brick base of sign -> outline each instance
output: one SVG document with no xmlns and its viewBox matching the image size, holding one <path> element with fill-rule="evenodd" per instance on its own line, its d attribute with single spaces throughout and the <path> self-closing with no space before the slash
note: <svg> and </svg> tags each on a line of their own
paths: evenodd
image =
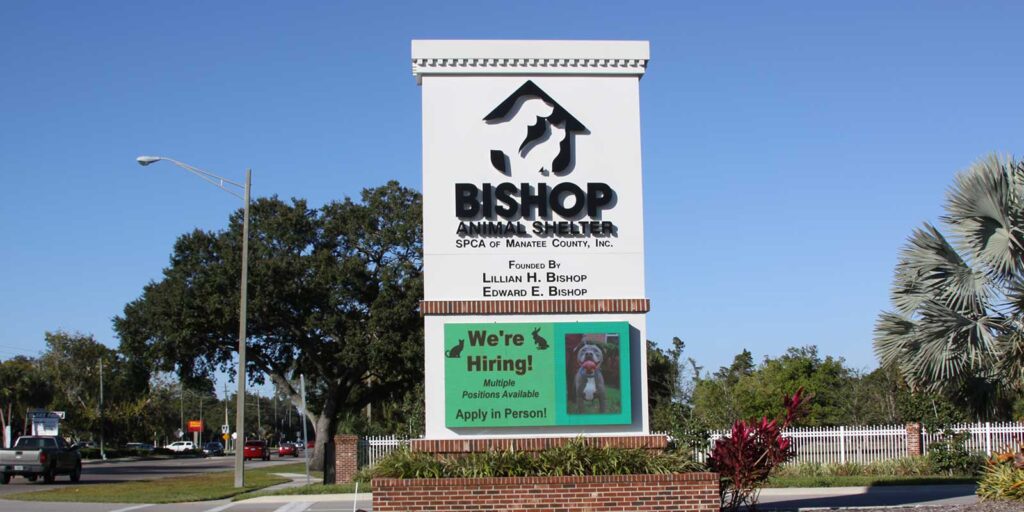
<svg viewBox="0 0 1024 512">
<path fill-rule="evenodd" d="M 352 481 L 358 470 L 358 436 L 352 435 L 334 435 L 335 453 L 335 483 L 347 483 Z"/>
<path fill-rule="evenodd" d="M 531 438 L 482 438 L 460 439 L 415 439 L 410 442 L 412 451 L 443 455 L 512 450 L 519 451 L 540 451 L 564 445 L 576 439 L 575 437 L 533 437 Z M 588 436 L 582 438 L 585 443 L 594 446 L 624 448 L 636 448 L 662 451 L 668 446 L 668 438 L 664 435 L 634 435 L 632 436 Z"/>
<path fill-rule="evenodd" d="M 562 299 L 540 300 L 425 300 L 420 302 L 420 316 L 437 315 L 475 315 L 484 314 L 488 315 L 509 314 L 553 314 L 566 313 L 570 314 L 589 313 L 593 314 L 608 313 L 646 313 L 650 311 L 650 299 L 636 298 L 632 299 Z"/>
<path fill-rule="evenodd" d="M 717 473 L 686 473 L 684 474 L 535 477 L 419 479 L 373 479 L 373 512 L 456 510 L 477 511 L 525 511 L 536 510 L 573 512 L 628 511 L 651 511 L 660 510 L 710 512 L 719 510 L 719 481 Z"/>
</svg>

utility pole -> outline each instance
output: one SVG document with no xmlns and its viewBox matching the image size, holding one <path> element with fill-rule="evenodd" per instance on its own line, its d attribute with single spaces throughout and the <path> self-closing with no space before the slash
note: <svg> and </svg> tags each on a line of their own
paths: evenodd
<svg viewBox="0 0 1024 512">
<path fill-rule="evenodd" d="M 244 191 L 243 233 L 240 296 L 238 367 L 236 377 L 238 381 L 238 396 L 236 402 L 236 428 L 237 434 L 244 447 L 245 437 L 244 419 L 245 395 L 245 390 L 247 374 L 246 359 L 247 297 L 248 256 L 250 205 L 251 169 L 247 169 Z M 244 488 L 244 460 L 243 451 L 239 449 L 236 442 L 234 488 Z"/>
<path fill-rule="evenodd" d="M 179 378 L 179 386 L 180 408 L 180 424 L 179 428 L 183 433 L 184 429 L 184 423 L 183 400 L 184 394 L 183 383 L 183 379 Z"/>
<path fill-rule="evenodd" d="M 205 425 L 203 422 L 203 408 L 204 396 L 200 395 L 199 407 L 200 413 L 200 423 L 201 427 L 199 433 L 199 440 L 197 448 L 202 449 L 203 441 L 203 430 L 205 429 Z"/>
<path fill-rule="evenodd" d="M 244 185 L 170 158 L 157 156 L 139 156 L 136 160 L 140 165 L 146 166 L 159 161 L 167 161 L 193 174 L 236 197 L 243 200 L 243 219 L 239 316 L 238 355 L 237 383 L 238 391 L 236 398 L 236 436 L 240 436 L 244 445 L 245 437 L 244 418 L 246 375 L 246 354 L 248 255 L 251 194 L 251 169 L 246 170 Z M 234 488 L 244 488 L 244 460 L 242 451 L 236 450 L 235 459 Z M 239 195 L 236 190 L 227 187 L 233 187 L 243 190 L 243 195 Z"/>
<path fill-rule="evenodd" d="M 225 380 L 224 385 L 224 421 L 223 425 L 229 425 L 228 414 L 228 394 L 227 383 Z M 229 438 L 225 440 L 225 446 L 228 442 Z"/>
<path fill-rule="evenodd" d="M 99 360 L 99 375 L 100 379 L 99 394 L 99 408 L 100 430 L 100 452 L 102 460 L 106 460 L 104 445 L 104 432 L 103 409 L 103 362 L 102 357 Z"/>
<path fill-rule="evenodd" d="M 260 408 L 261 396 L 259 391 L 257 390 L 256 394 L 257 414 L 257 436 L 260 436 L 262 434 L 260 432 L 262 428 L 261 425 L 261 412 Z"/>
<path fill-rule="evenodd" d="M 304 375 L 300 373 L 300 385 L 302 397 L 302 411 L 299 415 L 303 425 L 303 452 L 305 456 L 305 465 L 306 469 L 307 485 L 311 485 L 309 469 L 309 455 L 307 429 L 305 417 L 306 407 L 306 399 Z"/>
</svg>

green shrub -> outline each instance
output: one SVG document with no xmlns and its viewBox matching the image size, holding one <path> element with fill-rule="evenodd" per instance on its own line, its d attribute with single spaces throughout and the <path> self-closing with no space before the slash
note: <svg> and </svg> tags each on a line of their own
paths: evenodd
<svg viewBox="0 0 1024 512">
<path fill-rule="evenodd" d="M 790 464 L 780 468 L 778 475 L 785 477 L 821 477 L 844 476 L 920 476 L 935 475 L 936 471 L 930 459 L 926 457 L 903 457 L 903 458 L 865 463 L 826 464 L 816 463 L 804 463 Z"/>
<path fill-rule="evenodd" d="M 966 447 L 966 442 L 970 434 L 966 431 L 958 433 L 950 429 L 946 429 L 943 433 L 942 439 L 930 445 L 928 451 L 928 458 L 936 471 L 950 475 L 974 475 L 980 471 L 984 463 L 984 457 L 978 454 L 971 454 Z"/>
<path fill-rule="evenodd" d="M 994 454 L 986 463 L 981 480 L 978 485 L 977 494 L 983 499 L 998 499 L 1024 501 L 1024 444 L 1003 452 Z"/>
<path fill-rule="evenodd" d="M 998 499 L 1024 501 L 1024 469 L 1014 467 L 1010 464 L 990 464 L 985 467 L 982 477 L 978 484 L 977 495 L 983 499 Z"/>
<path fill-rule="evenodd" d="M 397 478 L 432 478 L 538 476 L 579 476 L 633 474 L 661 474 L 704 470 L 703 466 L 679 454 L 644 450 L 590 446 L 582 439 L 576 439 L 562 446 L 535 453 L 511 450 L 474 453 L 458 456 L 436 457 L 430 454 L 413 452 L 407 448 L 396 450 L 381 460 L 373 467 L 364 469 L 357 477 L 362 482 L 376 477 Z"/>
</svg>

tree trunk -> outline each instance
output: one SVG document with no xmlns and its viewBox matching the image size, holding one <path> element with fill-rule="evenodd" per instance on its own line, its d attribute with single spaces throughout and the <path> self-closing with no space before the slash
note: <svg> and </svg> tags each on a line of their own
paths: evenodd
<svg viewBox="0 0 1024 512">
<path fill-rule="evenodd" d="M 332 437 L 333 433 L 331 429 L 332 419 L 321 413 L 314 423 L 316 435 L 313 454 L 310 459 L 310 467 L 319 470 L 323 469 L 325 446 L 328 439 Z"/>
<path fill-rule="evenodd" d="M 309 410 L 308 403 L 302 420 L 312 422 L 314 429 L 314 450 L 310 459 L 310 470 L 321 470 L 323 466 L 324 451 L 327 440 L 334 436 L 335 416 L 337 412 L 336 393 L 336 389 L 329 389 L 327 397 L 319 415 L 314 414 Z M 278 389 L 285 391 L 292 405 L 299 409 L 302 405 L 302 395 L 295 385 L 282 375 L 276 372 L 269 372 L 272 381 L 277 385 Z"/>
</svg>

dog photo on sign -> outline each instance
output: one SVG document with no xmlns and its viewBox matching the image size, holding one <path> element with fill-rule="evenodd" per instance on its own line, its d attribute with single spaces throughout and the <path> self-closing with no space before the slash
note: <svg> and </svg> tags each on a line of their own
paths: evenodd
<svg viewBox="0 0 1024 512">
<path fill-rule="evenodd" d="M 618 334 L 593 333 L 572 333 L 564 335 L 565 352 L 567 402 L 568 414 L 619 414 L 621 410 L 621 376 L 619 368 L 620 352 L 620 338 Z"/>
</svg>

